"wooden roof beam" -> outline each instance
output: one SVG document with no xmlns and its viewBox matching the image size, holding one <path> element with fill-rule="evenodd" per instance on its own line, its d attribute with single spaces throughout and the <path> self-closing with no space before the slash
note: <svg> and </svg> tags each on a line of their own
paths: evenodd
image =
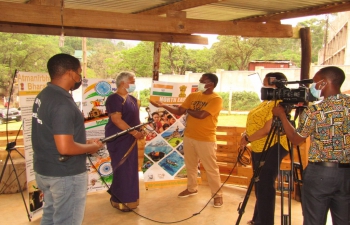
<svg viewBox="0 0 350 225">
<path fill-rule="evenodd" d="M 145 11 L 135 12 L 135 14 L 148 15 L 162 15 L 168 13 L 166 12 L 171 10 L 176 11 L 180 11 L 205 5 L 213 3 L 215 3 L 223 1 L 224 0 L 183 0 L 178 2 L 177 2 L 170 4 L 169 4 L 155 8 L 150 9 Z"/>
<path fill-rule="evenodd" d="M 267 15 L 262 16 L 245 18 L 241 19 L 234 20 L 232 21 L 243 22 L 241 21 L 248 22 L 268 22 L 272 20 L 274 21 L 278 20 L 289 19 L 308 16 L 327 14 L 340 12 L 349 11 L 350 11 L 350 2 L 348 1 L 346 2 L 339 2 L 331 4 L 316 7 L 304 9 L 289 11 Z"/>
<path fill-rule="evenodd" d="M 292 25 L 269 24 L 245 22 L 219 21 L 201 20 L 181 18 L 173 18 L 145 15 L 124 14 L 120 13 L 65 8 L 63 11 L 63 22 L 64 28 L 96 29 L 120 31 L 139 32 L 177 34 L 207 34 L 230 35 L 236 35 L 248 37 L 293 37 Z M 61 27 L 61 8 L 50 6 L 23 4 L 0 2 L 0 8 L 4 9 L 0 15 L 0 22 L 52 26 L 57 26 Z"/>
<path fill-rule="evenodd" d="M 118 39 L 129 40 L 138 40 L 149 41 L 162 42 L 179 43 L 198 44 L 207 45 L 209 40 L 205 37 L 202 37 L 198 35 L 176 34 L 154 33 L 139 32 L 117 31 L 108 30 L 88 29 L 72 28 L 64 27 L 65 36 L 85 37 L 98 38 Z M 17 33 L 35 34 L 50 35 L 61 35 L 61 27 L 45 26 L 32 25 L 20 24 L 16 24 L 0 23 L 0 32 Z"/>
<path fill-rule="evenodd" d="M 56 6 L 61 6 L 62 2 L 61 1 L 63 0 L 30 0 L 26 3 L 28 4 L 39 5 Z"/>
</svg>

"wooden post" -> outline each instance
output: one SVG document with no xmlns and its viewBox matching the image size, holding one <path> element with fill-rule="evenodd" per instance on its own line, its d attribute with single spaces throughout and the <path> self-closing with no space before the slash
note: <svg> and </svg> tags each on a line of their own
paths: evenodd
<svg viewBox="0 0 350 225">
<path fill-rule="evenodd" d="M 158 81 L 159 79 L 159 69 L 160 63 L 161 47 L 161 42 L 154 42 L 154 47 L 153 64 L 153 81 Z"/>
<path fill-rule="evenodd" d="M 311 39 L 310 28 L 308 27 L 304 27 L 306 28 L 301 28 L 299 32 L 300 32 L 301 46 L 301 69 L 300 80 L 307 79 L 311 78 L 310 77 L 309 72 L 310 74 L 311 56 Z"/>
<path fill-rule="evenodd" d="M 87 48 L 86 44 L 87 45 L 86 41 L 86 37 L 83 37 L 82 40 L 82 60 L 83 66 L 82 70 L 83 74 L 82 73 L 83 78 L 86 78 L 87 72 L 87 50 L 86 46 Z"/>
</svg>

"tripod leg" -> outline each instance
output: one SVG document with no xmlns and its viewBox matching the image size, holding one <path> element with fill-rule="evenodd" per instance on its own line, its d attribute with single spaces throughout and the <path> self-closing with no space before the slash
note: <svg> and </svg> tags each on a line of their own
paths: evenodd
<svg viewBox="0 0 350 225">
<path fill-rule="evenodd" d="M 1 183 L 5 170 L 5 169 L 7 165 L 8 160 L 10 159 L 13 170 L 14 171 L 17 182 L 18 187 L 20 191 L 22 199 L 24 203 L 27 214 L 28 219 L 31 223 L 31 219 L 29 211 L 24 197 L 23 191 L 21 187 L 17 172 L 15 167 L 13 163 L 13 161 L 11 157 L 11 153 L 9 149 L 8 151 L 8 154 L 6 158 L 3 170 L 0 177 L 0 183 Z M 12 150 L 16 150 L 17 151 L 16 149 L 12 149 Z"/>
<path fill-rule="evenodd" d="M 276 133 L 277 127 L 273 126 L 272 126 L 266 140 L 263 150 L 263 154 L 261 157 L 256 169 L 254 171 L 253 176 L 248 187 L 245 197 L 242 203 L 240 203 L 237 210 L 239 213 L 239 215 L 236 222 L 236 225 L 239 225 L 249 198 L 251 192 L 253 188 L 254 183 L 258 182 L 259 181 L 259 177 L 262 167 L 264 166 L 266 157 L 268 153 L 267 149 L 270 147 L 275 133 Z"/>
<path fill-rule="evenodd" d="M 2 172 L 0 176 L 0 185 L 6 168 L 6 166 L 10 156 L 9 151 L 5 161 Z"/>
<path fill-rule="evenodd" d="M 293 184 L 292 178 L 291 171 L 287 170 L 282 170 L 282 176 L 280 180 L 280 184 L 279 184 L 281 188 L 280 187 L 281 195 L 281 224 L 284 225 L 291 225 L 291 192 Z M 287 214 L 284 213 L 284 191 L 287 191 L 288 202 L 287 209 Z M 287 187 L 284 186 L 284 182 L 287 182 Z"/>
</svg>

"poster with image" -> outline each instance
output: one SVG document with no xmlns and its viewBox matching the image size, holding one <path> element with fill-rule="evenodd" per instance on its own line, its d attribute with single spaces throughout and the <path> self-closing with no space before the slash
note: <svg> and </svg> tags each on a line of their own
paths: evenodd
<svg viewBox="0 0 350 225">
<path fill-rule="evenodd" d="M 147 125 L 144 130 L 146 139 L 146 144 L 144 152 L 144 158 L 142 168 L 144 175 L 145 184 L 146 188 L 159 188 L 186 184 L 186 172 L 184 160 L 183 143 L 182 145 L 184 133 L 186 126 L 186 114 L 181 116 L 174 115 L 163 108 L 158 108 L 150 104 L 148 108 L 150 114 L 153 120 L 153 122 Z M 188 84 L 154 81 L 152 85 L 150 97 L 151 101 L 160 101 L 166 104 L 177 107 L 181 105 L 190 93 L 197 91 L 197 84 Z"/>
<path fill-rule="evenodd" d="M 108 96 L 116 91 L 116 85 L 114 79 L 88 79 L 84 78 L 82 82 L 82 113 L 84 117 L 86 133 L 87 139 L 98 138 L 100 139 L 105 137 L 105 126 L 108 121 L 108 114 L 106 111 L 105 102 Z M 90 192 L 102 190 L 106 190 L 107 186 L 104 184 L 110 185 L 113 178 L 113 170 L 111 164 L 111 160 L 105 144 L 104 149 L 100 149 L 97 153 L 93 154 L 88 157 L 87 166 L 89 174 L 88 179 L 88 191 Z"/>
<path fill-rule="evenodd" d="M 33 159 L 33 151 L 31 139 L 32 122 L 32 118 L 33 114 L 32 109 L 35 98 L 40 92 L 41 90 L 45 88 L 50 80 L 49 74 L 45 73 L 23 72 L 19 71 L 17 74 L 17 80 L 19 87 L 19 102 L 21 109 L 22 124 L 24 145 L 24 153 L 26 165 L 26 171 L 27 185 L 28 195 L 29 213 L 31 218 L 42 214 L 43 200 L 43 195 L 42 191 L 38 188 L 36 183 L 34 170 Z"/>
</svg>

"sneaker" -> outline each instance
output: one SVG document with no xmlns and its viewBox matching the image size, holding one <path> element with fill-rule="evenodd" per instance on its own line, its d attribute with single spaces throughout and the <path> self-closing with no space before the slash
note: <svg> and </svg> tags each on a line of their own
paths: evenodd
<svg viewBox="0 0 350 225">
<path fill-rule="evenodd" d="M 194 195 L 195 195 L 199 192 L 197 190 L 193 192 L 188 191 L 188 189 L 187 189 L 183 191 L 178 195 L 179 198 L 183 198 L 188 197 Z"/>
<path fill-rule="evenodd" d="M 214 200 L 214 207 L 216 208 L 220 208 L 223 204 L 223 198 L 221 197 L 215 197 Z"/>
</svg>

